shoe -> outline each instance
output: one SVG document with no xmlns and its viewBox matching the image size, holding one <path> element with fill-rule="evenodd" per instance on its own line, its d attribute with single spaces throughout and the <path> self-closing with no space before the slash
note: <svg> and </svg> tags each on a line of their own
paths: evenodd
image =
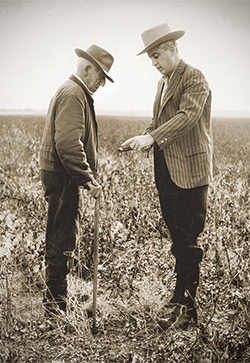
<svg viewBox="0 0 250 363">
<path fill-rule="evenodd" d="M 177 319 L 178 315 L 179 316 L 181 309 L 181 305 L 177 304 L 169 304 L 164 307 L 164 308 L 169 310 L 169 312 L 163 315 L 163 317 L 158 321 L 158 325 L 164 330 L 167 330 L 170 326 L 174 324 Z M 164 315 L 166 315 L 166 318 L 164 318 Z"/>
<path fill-rule="evenodd" d="M 197 312 L 194 306 L 190 307 L 184 306 L 183 305 L 181 313 L 178 317 L 176 321 L 176 326 L 180 328 L 181 329 L 187 329 L 190 324 L 197 325 L 198 321 L 197 316 Z"/>
<path fill-rule="evenodd" d="M 158 325 L 164 330 L 166 330 L 173 325 L 179 328 L 184 330 L 187 329 L 190 324 L 197 325 L 198 320 L 197 317 L 197 312 L 194 306 L 189 306 L 176 304 L 176 305 L 172 310 L 169 315 L 165 318 L 163 318 L 158 321 Z"/>
</svg>

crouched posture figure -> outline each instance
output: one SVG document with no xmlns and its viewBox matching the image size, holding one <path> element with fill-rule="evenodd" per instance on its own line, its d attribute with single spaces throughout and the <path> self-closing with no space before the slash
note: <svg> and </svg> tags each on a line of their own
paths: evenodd
<svg viewBox="0 0 250 363">
<path fill-rule="evenodd" d="M 86 188 L 94 198 L 98 198 L 101 193 L 101 186 L 96 182 L 97 168 L 97 126 L 92 95 L 100 86 L 104 86 L 106 79 L 113 81 L 107 74 L 112 66 L 114 59 L 108 52 L 96 45 L 91 45 L 86 51 L 75 49 L 78 58 L 76 74 L 70 76 L 68 80 L 59 88 L 50 102 L 40 153 L 41 178 L 48 207 L 46 235 L 46 250 L 45 254 L 46 270 L 46 280 L 47 288 L 44 299 L 47 314 L 54 313 L 57 304 L 61 310 L 66 310 L 66 276 L 69 271 L 66 252 L 74 250 L 78 226 L 79 209 L 79 198 L 80 188 Z"/>
<path fill-rule="evenodd" d="M 153 108 L 153 119 L 146 129 L 143 135 L 136 136 L 124 142 L 122 146 L 144 151 L 154 146 L 154 157 L 155 179 L 159 197 L 163 219 L 167 225 L 172 239 L 172 252 L 176 259 L 175 271 L 177 276 L 176 288 L 168 306 L 173 306 L 173 312 L 171 316 L 168 314 L 159 321 L 159 325 L 166 330 L 173 322 L 184 328 L 192 321 L 197 322 L 197 315 L 194 303 L 194 299 L 199 282 L 199 264 L 202 259 L 202 249 L 197 246 L 197 238 L 204 228 L 206 215 L 208 186 L 212 178 L 212 143 L 211 118 L 211 91 L 207 81 L 201 71 L 189 65 L 180 58 L 176 42 L 185 32 L 181 30 L 171 31 L 166 23 L 147 30 L 141 34 L 145 48 L 139 54 L 147 53 L 153 64 L 162 75 L 159 82 Z"/>
</svg>

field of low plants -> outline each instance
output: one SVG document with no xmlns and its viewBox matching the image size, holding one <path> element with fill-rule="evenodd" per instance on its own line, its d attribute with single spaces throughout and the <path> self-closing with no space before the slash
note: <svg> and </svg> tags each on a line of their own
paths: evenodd
<svg viewBox="0 0 250 363">
<path fill-rule="evenodd" d="M 150 118 L 99 117 L 99 181 L 103 189 L 100 212 L 97 323 L 100 332 L 94 336 L 91 331 L 92 320 L 87 318 L 86 310 L 92 303 L 92 280 L 93 262 L 92 255 L 94 202 L 85 191 L 82 195 L 82 219 L 76 247 L 70 260 L 71 272 L 68 276 L 67 314 L 59 313 L 53 325 L 49 325 L 44 316 L 42 301 L 44 287 L 44 245 L 46 218 L 46 207 L 39 175 L 38 154 L 45 121 L 45 115 L 1 115 L 0 120 L 0 235 L 0 308 L 0 362 L 78 363 L 128 363 L 195 362 L 199 363 L 250 362 L 250 192 L 250 119 L 213 119 L 215 167 L 214 180 L 210 187 L 206 228 L 198 240 L 204 251 L 204 258 L 201 264 L 201 280 L 196 301 L 198 312 L 199 324 L 183 331 L 174 326 L 164 332 L 157 324 L 157 316 L 168 299 L 175 285 L 174 260 L 170 252 L 171 242 L 168 230 L 162 220 L 154 180 L 152 151 L 148 157 L 136 152 L 120 153 L 116 150 L 124 140 L 142 132 Z"/>
</svg>

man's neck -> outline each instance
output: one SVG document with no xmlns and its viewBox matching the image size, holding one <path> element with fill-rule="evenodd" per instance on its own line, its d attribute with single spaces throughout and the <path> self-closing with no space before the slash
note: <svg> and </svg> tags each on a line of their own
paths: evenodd
<svg viewBox="0 0 250 363">
<path fill-rule="evenodd" d="M 168 73 L 169 80 L 172 78 L 174 73 L 176 69 L 179 64 L 180 60 L 179 56 L 178 59 L 176 61 L 175 66 L 171 73 L 169 75 Z"/>
</svg>

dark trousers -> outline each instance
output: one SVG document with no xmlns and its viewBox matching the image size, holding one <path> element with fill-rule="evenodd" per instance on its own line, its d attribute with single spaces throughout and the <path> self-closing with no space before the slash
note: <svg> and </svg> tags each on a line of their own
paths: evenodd
<svg viewBox="0 0 250 363">
<path fill-rule="evenodd" d="M 161 209 L 163 218 L 170 232 L 172 240 L 172 252 L 176 260 L 175 272 L 177 273 L 177 287 L 183 290 L 188 289 L 194 297 L 199 281 L 199 263 L 201 262 L 203 253 L 201 248 L 197 247 L 197 239 L 199 235 L 204 229 L 206 216 L 208 187 L 207 185 L 195 188 L 185 189 L 178 187 L 171 179 L 165 160 L 163 152 L 156 148 L 154 151 L 155 175 L 156 185 L 158 190 Z"/>
<path fill-rule="evenodd" d="M 79 221 L 79 191 L 76 184 L 66 172 L 59 173 L 42 170 L 41 175 L 42 184 L 44 189 L 44 196 L 48 204 L 47 222 L 46 231 L 46 250 L 45 254 L 46 270 L 46 279 L 47 289 L 45 299 L 50 302 L 55 301 L 61 309 L 65 309 L 66 305 L 65 300 L 67 288 L 66 277 L 69 271 L 68 266 L 68 257 L 63 253 L 74 250 L 77 236 Z"/>
</svg>

